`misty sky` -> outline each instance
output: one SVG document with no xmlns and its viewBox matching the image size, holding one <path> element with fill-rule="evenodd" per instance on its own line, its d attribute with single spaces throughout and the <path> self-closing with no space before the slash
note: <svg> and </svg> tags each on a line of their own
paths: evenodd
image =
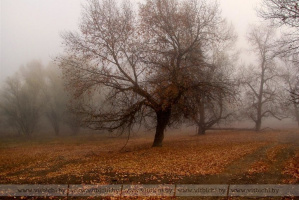
<svg viewBox="0 0 299 200">
<path fill-rule="evenodd" d="M 6 77 L 12 75 L 20 66 L 25 64 L 34 59 L 42 61 L 43 64 L 47 64 L 52 59 L 61 51 L 62 53 L 60 33 L 67 30 L 76 30 L 79 22 L 81 10 L 81 5 L 85 4 L 86 0 L 0 0 L 1 18 L 1 24 L 0 35 L 1 39 L 0 43 L 1 47 L 0 54 L 1 54 L 0 71 L 0 83 L 4 81 Z M 246 42 L 244 41 L 246 33 L 250 24 L 256 23 L 260 20 L 256 16 L 255 8 L 260 0 L 219 0 L 223 15 L 226 19 L 234 25 L 235 29 L 239 36 L 238 47 L 246 49 Z"/>
</svg>

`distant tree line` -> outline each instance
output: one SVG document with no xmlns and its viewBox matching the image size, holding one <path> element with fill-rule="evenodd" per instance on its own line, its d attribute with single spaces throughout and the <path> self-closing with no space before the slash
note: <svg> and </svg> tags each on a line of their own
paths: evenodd
<svg viewBox="0 0 299 200">
<path fill-rule="evenodd" d="M 47 120 L 53 129 L 56 136 L 60 134 L 61 123 L 62 124 L 68 125 L 74 133 L 78 132 L 80 127 L 80 121 L 78 116 L 73 115 L 68 108 L 68 103 L 70 100 L 64 89 L 63 81 L 61 76 L 61 72 L 57 66 L 52 63 L 45 68 L 39 61 L 33 61 L 22 67 L 15 75 L 8 78 L 7 79 L 4 85 L 1 89 L 0 102 L 0 115 L 2 128 L 4 127 L 15 129 L 19 135 L 31 136 L 36 129 L 40 121 L 43 117 Z"/>
</svg>

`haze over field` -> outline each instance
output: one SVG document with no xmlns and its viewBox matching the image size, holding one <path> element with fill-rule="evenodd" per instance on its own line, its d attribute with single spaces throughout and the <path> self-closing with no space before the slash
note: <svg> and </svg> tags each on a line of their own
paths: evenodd
<svg viewBox="0 0 299 200">
<path fill-rule="evenodd" d="M 66 112 L 66 108 L 73 107 L 72 112 L 85 113 L 83 122 L 97 116 L 102 119 L 106 117 L 98 113 L 105 99 L 112 105 L 111 110 L 115 109 L 116 116 L 121 111 L 131 111 L 137 101 L 143 106 L 148 106 L 156 111 L 169 106 L 169 113 L 173 109 L 180 114 L 175 116 L 178 123 L 182 123 L 181 118 L 187 118 L 203 128 L 203 132 L 219 124 L 237 127 L 250 127 L 255 126 L 256 130 L 272 125 L 271 120 L 285 120 L 272 127 L 293 127 L 294 123 L 284 121 L 288 118 L 296 119 L 299 125 L 299 114 L 295 96 L 289 95 L 297 92 L 296 75 L 298 71 L 296 66 L 297 52 L 296 17 L 283 18 L 281 22 L 273 16 L 266 16 L 272 10 L 267 8 L 267 0 L 250 0 L 194 1 L 175 3 L 166 1 L 156 2 L 159 10 L 164 2 L 167 10 L 178 7 L 166 16 L 159 16 L 166 12 L 150 13 L 146 6 L 156 1 L 134 0 L 130 6 L 133 10 L 125 11 L 130 8 L 114 6 L 121 1 L 98 1 L 104 4 L 103 10 L 94 1 L 72 0 L 57 1 L 19 0 L 20 1 L 1 0 L 1 42 L 0 79 L 2 108 L 7 109 L 2 113 L 2 123 L 11 126 L 7 117 L 15 114 L 13 122 L 20 111 L 14 112 L 15 105 L 7 105 L 18 100 L 12 100 L 11 94 L 19 92 L 35 103 L 34 108 L 39 107 L 43 101 L 51 99 L 53 105 L 41 109 L 35 114 L 34 121 L 45 113 L 58 121 L 62 120 L 53 110 Z M 148 63 L 158 63 L 151 58 L 174 56 L 168 60 L 177 60 L 177 69 L 182 70 L 178 77 L 173 78 L 172 72 L 167 74 Z M 125 52 L 115 55 L 109 54 L 110 46 L 100 46 L 106 41 L 119 37 L 124 34 L 127 41 L 113 41 Z M 158 31 L 165 31 L 165 38 L 155 32 L 142 26 L 146 24 L 150 27 L 162 20 L 169 20 L 164 23 L 173 25 L 173 27 L 167 26 Z M 117 12 L 121 11 L 133 14 L 124 16 L 123 24 L 108 24 L 112 21 L 105 21 L 105 16 L 121 18 Z M 113 31 L 108 33 L 101 29 L 93 29 L 99 25 L 93 21 L 88 21 L 88 14 L 99 16 L 100 27 L 112 27 Z M 137 91 L 138 97 L 146 99 L 126 99 L 126 91 L 132 89 L 133 94 Z M 77 78 L 85 73 L 90 63 L 100 63 L 96 69 L 87 70 L 91 74 L 85 74 L 83 79 Z M 134 28 L 132 32 L 126 33 L 125 29 L 117 29 L 128 22 Z M 76 96 L 77 106 L 69 105 L 70 93 Z M 166 85 L 152 85 L 166 80 L 179 82 Z M 158 47 L 159 43 L 168 38 L 177 39 Z M 113 70 L 118 69 L 114 75 L 106 75 L 106 67 Z M 291 2 L 289 6 L 297 12 L 298 7 L 297 3 Z M 23 109 L 24 116 L 28 116 L 24 101 L 24 105 L 19 105 L 19 109 Z M 152 36 L 158 42 L 156 47 L 150 46 Z M 134 79 L 125 74 L 118 76 L 127 70 L 134 75 Z M 134 85 L 128 88 L 121 88 L 127 86 L 123 81 L 127 81 Z M 290 27 L 289 32 L 281 37 L 286 27 Z M 154 115 L 142 113 L 141 119 Z M 166 49 L 158 54 L 153 48 Z M 159 17 L 158 21 L 152 21 L 151 15 Z M 103 70 L 104 77 L 100 77 L 97 70 Z M 132 45 L 136 50 L 122 49 Z M 74 69 L 80 65 L 83 71 L 79 72 Z M 127 105 L 112 106 L 124 101 Z M 88 10 L 93 2 L 95 10 Z M 88 91 L 88 87 L 94 87 L 94 92 Z M 73 56 L 76 60 L 69 60 L 67 56 Z M 109 81 L 120 84 L 110 86 Z M 68 93 L 64 92 L 66 83 L 68 87 Z M 244 123 L 245 119 L 251 121 L 249 125 Z M 120 91 L 124 96 L 116 98 Z M 137 38 L 135 34 L 142 34 L 141 38 Z M 92 83 L 96 75 L 97 84 Z M 200 87 L 209 81 L 210 85 Z M 91 110 L 77 110 L 87 107 Z M 119 128 L 128 122 L 121 122 Z M 88 123 L 85 127 L 96 126 Z M 164 68 L 163 59 L 159 63 Z M 89 93 L 93 98 L 85 98 Z M 146 52 L 144 48 L 148 49 L 146 55 L 140 55 Z M 114 59 L 120 59 L 116 62 L 110 62 Z M 168 68 L 174 63 L 167 63 Z M 96 38 L 89 42 L 88 38 Z M 134 117 L 138 114 L 130 112 Z M 79 65 L 73 66 L 72 61 Z M 136 58 L 136 63 L 130 61 Z M 98 91 L 108 91 L 102 94 Z M 262 10 L 266 9 L 263 17 Z M 276 0 L 269 0 L 270 4 Z M 163 55 L 166 51 L 170 55 Z M 274 26 L 269 26 L 271 21 Z M 37 93 L 32 96 L 32 91 Z M 284 5 L 278 9 L 284 9 Z M 94 102 L 86 102 L 87 99 Z M 190 28 L 189 32 L 184 30 Z M 195 76 L 191 77 L 189 72 Z M 82 56 L 79 60 L 78 55 Z"/>
<path fill-rule="evenodd" d="M 62 41 L 60 35 L 64 31 L 77 30 L 79 20 L 81 11 L 81 6 L 87 3 L 83 0 L 49 0 L 45 1 L 35 0 L 0 0 L 1 14 L 1 38 L 0 43 L 1 47 L 0 68 L 0 82 L 4 81 L 6 77 L 12 75 L 21 66 L 33 59 L 37 59 L 46 64 L 54 58 L 62 51 L 61 44 Z M 256 8 L 260 0 L 219 0 L 221 6 L 222 12 L 227 21 L 232 23 L 239 36 L 237 48 L 242 48 L 246 56 L 241 56 L 241 59 L 248 61 L 246 48 L 245 36 L 250 24 L 260 21 L 256 16 Z M 132 2 L 139 2 L 135 0 Z"/>
</svg>

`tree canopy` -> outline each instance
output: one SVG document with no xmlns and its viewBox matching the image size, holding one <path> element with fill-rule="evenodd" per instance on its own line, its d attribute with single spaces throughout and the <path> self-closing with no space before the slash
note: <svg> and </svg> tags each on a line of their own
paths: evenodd
<svg viewBox="0 0 299 200">
<path fill-rule="evenodd" d="M 183 112 L 179 112 L 186 106 L 186 99 L 193 97 L 195 93 L 202 91 L 207 95 L 220 91 L 229 91 L 227 79 L 206 79 L 211 71 L 219 66 L 210 61 L 213 54 L 212 48 L 216 46 L 222 48 L 232 42 L 234 38 L 231 27 L 223 20 L 217 3 L 209 4 L 205 1 L 195 0 L 191 1 L 165 0 L 147 0 L 144 4 L 140 4 L 138 11 L 133 10 L 131 5 L 127 2 L 120 4 L 113 0 L 105 0 L 101 1 L 91 0 L 84 8 L 80 25 L 80 33 L 68 32 L 63 35 L 65 47 L 65 54 L 60 56 L 58 60 L 68 83 L 68 87 L 75 97 L 82 102 L 75 109 L 80 116 L 83 122 L 87 127 L 99 130 L 128 130 L 147 121 L 156 121 L 156 132 L 153 146 L 161 146 L 164 136 L 164 131 L 167 125 L 183 116 Z M 98 104 L 91 104 L 90 101 L 97 99 Z M 98 95 L 100 98 L 93 98 Z"/>
</svg>

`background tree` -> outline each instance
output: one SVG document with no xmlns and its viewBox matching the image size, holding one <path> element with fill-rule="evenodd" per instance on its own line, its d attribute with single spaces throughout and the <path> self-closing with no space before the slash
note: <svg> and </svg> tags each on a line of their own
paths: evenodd
<svg viewBox="0 0 299 200">
<path fill-rule="evenodd" d="M 204 59 L 209 52 L 213 42 L 225 41 L 230 39 L 229 29 L 221 17 L 217 4 L 208 5 L 203 1 L 147 0 L 145 4 L 140 5 L 138 17 L 128 2 L 119 6 L 114 0 L 105 0 L 101 2 L 93 0 L 85 7 L 80 26 L 80 33 L 67 33 L 63 36 L 65 43 L 65 56 L 61 56 L 59 60 L 69 87 L 76 98 L 80 98 L 84 103 L 77 109 L 77 113 L 81 114 L 82 122 L 89 128 L 104 130 L 130 130 L 136 124 L 140 124 L 148 118 L 155 119 L 157 124 L 153 146 L 161 146 L 166 126 L 170 124 L 174 108 L 181 100 L 183 96 L 187 96 L 195 91 L 203 91 L 212 92 L 216 88 L 225 90 L 221 83 L 203 82 L 199 78 L 211 65 Z M 99 105 L 89 105 L 87 96 L 104 91 L 105 100 Z"/>
<path fill-rule="evenodd" d="M 253 26 L 248 35 L 248 40 L 252 47 L 252 51 L 256 54 L 257 61 L 256 65 L 251 65 L 245 69 L 244 68 L 242 81 L 241 81 L 246 88 L 245 99 L 245 105 L 248 105 L 245 112 L 246 116 L 250 119 L 254 121 L 255 125 L 255 130 L 258 131 L 261 129 L 262 119 L 271 116 L 276 118 L 281 119 L 278 114 L 279 109 L 278 106 L 279 105 L 277 97 L 278 90 L 277 85 L 276 79 L 279 75 L 277 68 L 275 64 L 275 60 L 273 52 L 274 30 L 268 27 L 262 26 Z"/>
<path fill-rule="evenodd" d="M 283 67 L 281 71 L 282 71 L 282 76 L 281 76 L 284 82 L 285 86 L 285 90 L 283 94 L 282 94 L 284 98 L 285 102 L 284 101 L 285 110 L 290 113 L 290 114 L 296 121 L 299 127 L 299 99 L 297 93 L 299 89 L 299 71 L 298 64 L 299 63 L 291 61 L 294 59 L 290 58 L 282 58 L 282 63 Z"/>
<path fill-rule="evenodd" d="M 42 88 L 44 84 L 43 79 L 43 69 L 41 63 L 35 61 L 31 62 L 21 69 L 21 73 L 17 74 L 12 77 L 7 79 L 4 88 L 1 93 L 0 108 L 4 118 L 7 123 L 14 128 L 16 128 L 19 133 L 27 136 L 31 136 L 35 129 L 37 125 L 41 115 L 42 110 L 42 106 L 45 102 L 42 98 Z"/>
<path fill-rule="evenodd" d="M 81 122 L 82 124 L 80 117 L 81 116 L 73 112 L 67 111 L 66 111 L 64 119 L 64 123 L 69 127 L 72 133 L 72 135 L 77 135 L 79 132 L 81 128 Z"/>
<path fill-rule="evenodd" d="M 63 122 L 68 126 L 71 131 L 72 135 L 76 135 L 78 134 L 80 130 L 82 125 L 82 121 L 80 113 L 78 113 L 78 110 L 83 110 L 80 108 L 83 104 L 80 100 L 76 100 L 69 98 L 72 96 L 68 96 L 68 99 L 67 104 L 64 110 L 63 117 Z M 100 98 L 96 98 L 96 101 L 102 102 Z M 97 103 L 91 103 L 91 104 L 95 105 Z M 90 103 L 90 100 L 89 101 Z"/>
<path fill-rule="evenodd" d="M 276 43 L 277 47 L 276 54 L 283 58 L 285 60 L 291 58 L 290 62 L 299 64 L 298 56 L 299 54 L 299 0 L 263 0 L 262 4 L 258 12 L 259 16 L 263 18 L 272 22 L 272 24 L 278 27 L 281 27 L 282 33 L 283 33 L 280 39 L 278 39 Z M 299 95 L 299 91 L 296 87 L 291 93 L 294 101 Z"/>
<path fill-rule="evenodd" d="M 50 63 L 46 69 L 45 70 L 45 88 L 44 93 L 46 97 L 47 101 L 47 103 L 44 110 L 46 118 L 47 118 L 53 128 L 56 135 L 59 135 L 61 123 L 63 121 L 64 115 L 66 112 L 68 100 L 67 94 L 64 90 L 64 84 L 62 79 L 62 75 L 60 69 L 54 63 Z"/>
<path fill-rule="evenodd" d="M 264 18 L 272 20 L 275 24 L 280 25 L 286 25 L 299 28 L 299 1 L 297 0 L 263 0 L 262 2 L 262 6 L 259 12 L 259 15 Z"/>
<path fill-rule="evenodd" d="M 267 20 L 271 20 L 274 25 L 279 26 L 284 26 L 287 28 L 289 28 L 281 38 L 278 43 L 280 50 L 277 52 L 280 54 L 284 54 L 288 55 L 294 53 L 299 54 L 299 0 L 263 0 L 260 8 L 258 12 L 259 16 Z"/>
<path fill-rule="evenodd" d="M 233 116 L 235 109 L 233 109 L 236 101 L 236 79 L 233 75 L 233 71 L 234 63 L 235 59 L 231 59 L 236 56 L 229 55 L 226 46 L 225 50 L 220 51 L 220 47 L 214 50 L 211 63 L 215 67 L 211 67 L 206 73 L 205 76 L 201 77 L 203 82 L 219 82 L 223 84 L 222 86 L 227 88 L 224 90 L 214 90 L 213 92 L 209 91 L 199 91 L 196 93 L 194 93 L 192 97 L 188 97 L 186 106 L 189 109 L 185 109 L 184 111 L 186 115 L 197 127 L 197 132 L 199 135 L 204 134 L 208 130 L 224 121 Z"/>
</svg>

